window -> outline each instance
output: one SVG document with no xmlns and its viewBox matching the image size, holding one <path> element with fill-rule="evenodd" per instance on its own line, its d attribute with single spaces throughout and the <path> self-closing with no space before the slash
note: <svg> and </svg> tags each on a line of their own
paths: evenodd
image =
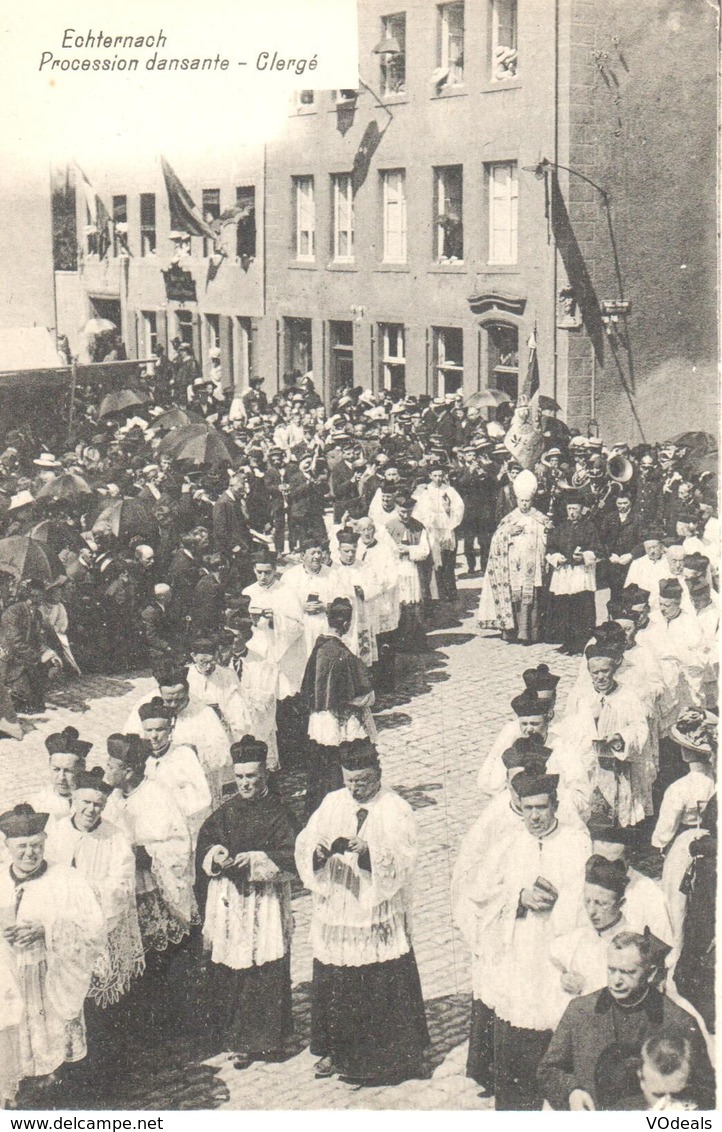
<svg viewBox="0 0 722 1132">
<path fill-rule="evenodd" d="M 490 68 L 492 81 L 503 81 L 516 77 L 518 69 L 517 34 L 517 0 L 491 0 L 491 33 Z"/>
<path fill-rule="evenodd" d="M 238 211 L 238 217 L 236 231 L 236 255 L 243 262 L 255 258 L 256 252 L 255 186 L 250 186 L 236 187 L 236 207 Z"/>
<path fill-rule="evenodd" d="M 407 217 L 404 170 L 390 170 L 382 172 L 383 200 L 383 259 L 387 262 L 405 262 L 407 254 Z"/>
<path fill-rule="evenodd" d="M 358 90 L 349 88 L 347 89 L 340 89 L 333 92 L 337 106 L 342 105 L 355 104 L 358 97 Z"/>
<path fill-rule="evenodd" d="M 310 319 L 288 318 L 284 320 L 285 333 L 284 342 L 285 372 L 302 375 L 313 369 L 312 336 L 312 324 Z"/>
<path fill-rule="evenodd" d="M 333 232 L 332 255 L 334 260 L 342 262 L 352 262 L 354 257 L 354 196 L 352 178 L 351 174 L 332 175 L 333 226 Z"/>
<path fill-rule="evenodd" d="M 142 340 L 139 344 L 139 357 L 150 358 L 158 341 L 157 330 L 157 316 L 155 311 L 141 311 L 141 324 Z"/>
<path fill-rule="evenodd" d="M 330 369 L 331 395 L 336 396 L 342 389 L 350 389 L 353 385 L 353 323 L 349 321 L 331 321 L 329 325 L 330 339 Z"/>
<path fill-rule="evenodd" d="M 406 14 L 400 13 L 382 17 L 382 40 L 377 49 L 380 59 L 380 82 L 382 96 L 386 97 L 406 92 L 406 57 L 405 48 Z M 384 50 L 383 46 L 385 41 L 392 41 L 393 51 Z"/>
<path fill-rule="evenodd" d="M 315 217 L 314 194 L 314 180 L 312 176 L 293 177 L 293 187 L 295 222 L 295 257 L 299 260 L 313 260 L 315 256 Z"/>
<path fill-rule="evenodd" d="M 220 318 L 218 314 L 205 314 L 206 332 L 207 351 L 220 349 Z"/>
<path fill-rule="evenodd" d="M 379 329 L 381 352 L 381 383 L 383 390 L 390 393 L 395 400 L 405 396 L 406 389 L 405 382 L 405 327 L 401 324 L 380 324 Z"/>
<path fill-rule="evenodd" d="M 437 78 L 437 85 L 455 86 L 463 84 L 464 76 L 464 2 L 456 2 L 439 6 L 439 30 L 437 60 L 438 73 Z"/>
<path fill-rule="evenodd" d="M 140 198 L 140 220 L 141 256 L 148 256 L 156 253 L 156 201 L 154 193 L 141 193 Z"/>
<path fill-rule="evenodd" d="M 488 383 L 490 387 L 500 389 L 516 401 L 519 387 L 519 364 L 518 331 L 515 326 L 500 323 L 487 326 L 488 360 Z"/>
<path fill-rule="evenodd" d="M 202 191 L 202 207 L 203 219 L 212 226 L 220 217 L 220 190 L 216 189 L 208 189 Z M 203 238 L 203 256 L 207 257 L 213 254 L 213 241 L 209 238 Z"/>
<path fill-rule="evenodd" d="M 463 385 L 463 333 L 462 329 L 444 328 L 437 328 L 433 330 L 434 342 L 434 368 L 435 396 L 440 397 L 459 391 Z"/>
<path fill-rule="evenodd" d="M 235 385 L 239 388 L 247 388 L 254 373 L 253 360 L 253 340 L 251 319 L 246 317 L 236 317 L 235 326 L 236 331 L 233 349 Z"/>
<path fill-rule="evenodd" d="M 193 348 L 193 331 L 192 312 L 183 310 L 175 310 L 176 328 L 176 334 L 182 341 Z"/>
<path fill-rule="evenodd" d="M 487 169 L 489 212 L 489 242 L 488 263 L 493 264 L 515 264 L 517 260 L 518 202 L 518 182 L 516 161 L 490 164 Z"/>
<path fill-rule="evenodd" d="M 129 254 L 128 239 L 127 208 L 127 196 L 123 195 L 112 196 L 113 240 L 113 254 L 116 256 Z"/>
<path fill-rule="evenodd" d="M 297 95 L 297 101 L 299 106 L 313 106 L 315 101 L 315 94 L 314 90 L 301 90 Z"/>
<path fill-rule="evenodd" d="M 439 262 L 462 262 L 464 253 L 463 248 L 463 166 L 446 166 L 435 168 L 435 205 L 434 258 Z"/>
</svg>

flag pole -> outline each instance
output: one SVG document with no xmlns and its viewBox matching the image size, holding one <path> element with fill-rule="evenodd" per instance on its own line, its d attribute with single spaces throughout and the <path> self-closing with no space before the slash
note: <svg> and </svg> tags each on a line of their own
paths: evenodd
<svg viewBox="0 0 722 1132">
<path fill-rule="evenodd" d="M 75 405 L 78 368 L 77 356 L 73 356 L 71 362 L 71 388 L 68 421 L 68 442 L 71 438 Z"/>
</svg>

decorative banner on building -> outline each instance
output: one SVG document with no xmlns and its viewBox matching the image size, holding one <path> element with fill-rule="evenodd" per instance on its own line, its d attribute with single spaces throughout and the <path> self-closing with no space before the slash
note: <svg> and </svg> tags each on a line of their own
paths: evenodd
<svg viewBox="0 0 722 1132">
<path fill-rule="evenodd" d="M 173 264 L 166 270 L 162 271 L 165 286 L 166 296 L 170 301 L 185 302 L 197 302 L 196 284 L 195 280 L 190 272 L 182 269 L 178 264 Z"/>
<path fill-rule="evenodd" d="M 185 232 L 192 236 L 201 236 L 215 241 L 218 235 L 205 220 L 188 192 L 165 158 L 161 156 L 161 164 L 168 195 L 171 226 L 171 230 Z"/>
</svg>

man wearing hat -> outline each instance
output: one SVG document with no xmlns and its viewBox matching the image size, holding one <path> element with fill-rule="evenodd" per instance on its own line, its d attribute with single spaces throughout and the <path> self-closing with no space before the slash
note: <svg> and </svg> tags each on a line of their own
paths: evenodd
<svg viewBox="0 0 722 1132">
<path fill-rule="evenodd" d="M 566 519 L 551 531 L 548 538 L 546 560 L 553 569 L 549 585 L 550 603 L 548 637 L 561 642 L 563 651 L 573 655 L 581 653 L 590 636 L 595 623 L 596 563 L 601 554 L 601 543 L 596 527 L 590 518 L 582 518 L 582 496 L 577 492 L 568 492 L 565 498 Z"/>
<path fill-rule="evenodd" d="M 553 746 L 555 735 L 553 724 L 556 702 L 556 691 L 560 678 L 549 671 L 548 665 L 541 664 L 534 668 L 525 670 L 521 675 L 525 686 L 524 692 L 512 699 L 511 706 L 514 717 L 506 722 L 491 746 L 478 775 L 477 783 L 484 794 L 494 795 L 503 788 L 503 782 L 499 762 L 503 753 L 518 737 L 536 735 L 543 742 Z"/>
<path fill-rule="evenodd" d="M 80 739 L 78 731 L 70 725 L 61 731 L 49 734 L 45 740 L 45 745 L 49 759 L 49 785 L 39 792 L 31 796 L 30 801 L 36 810 L 49 814 L 51 824 L 70 815 L 73 791 L 75 787 L 78 774 L 85 768 L 85 759 L 92 748 L 93 744 Z"/>
<path fill-rule="evenodd" d="M 106 927 L 101 907 L 85 877 L 77 870 L 58 864 L 49 865 L 45 859 L 47 813 L 37 812 L 26 802 L 0 815 L 0 827 L 9 859 L 0 870 L 0 919 L 3 944 L 10 952 L 24 1009 L 17 1030 L 18 1045 L 15 1051 L 21 1078 L 47 1078 L 47 1084 L 54 1083 L 54 1074 L 66 1062 L 78 1062 L 87 1055 L 83 1009 L 95 966 L 106 948 Z"/>
<path fill-rule="evenodd" d="M 532 643 L 541 638 L 540 614 L 541 592 L 544 581 L 547 534 L 547 519 L 532 505 L 537 486 L 536 477 L 530 471 L 521 471 L 514 480 L 512 485 L 518 506 L 502 519 L 492 538 L 487 569 L 482 587 L 477 617 L 481 628 L 501 629 L 503 639 Z"/>
<path fill-rule="evenodd" d="M 539 756 L 544 747 L 528 740 L 518 740 L 502 755 L 507 787 L 492 799 L 463 839 L 453 873 L 451 899 L 453 917 L 472 953 L 472 1007 L 466 1076 L 473 1078 L 490 1096 L 494 1090 L 494 1005 L 498 982 L 499 945 L 498 930 L 500 923 L 495 902 L 491 899 L 486 879 L 488 863 L 498 844 L 511 833 L 523 827 L 521 804 L 514 788 L 514 778 L 526 772 L 543 776 L 546 769 L 544 758 Z"/>
<path fill-rule="evenodd" d="M 561 732 L 575 748 L 589 778 L 592 790 L 592 818 L 608 825 L 634 826 L 652 813 L 652 786 L 656 773 L 648 742 L 649 734 L 645 705 L 633 689 L 622 687 L 617 680 L 617 672 L 621 664 L 622 652 L 615 646 L 600 643 L 587 647 L 585 656 L 593 693 L 578 704 L 575 712 L 565 716 L 560 726 Z"/>
<path fill-rule="evenodd" d="M 524 773 L 514 777 L 514 789 L 520 801 L 523 825 L 500 842 L 490 860 L 487 875 L 499 918 L 499 951 L 498 990 L 495 1003 L 495 1106 L 497 1110 L 532 1110 L 542 1108 L 534 1072 L 559 1017 L 558 973 L 553 965 L 550 950 L 553 939 L 577 925 L 584 876 L 584 865 L 590 854 L 590 841 L 584 828 L 566 827 L 557 820 L 559 776 Z"/>
<path fill-rule="evenodd" d="M 426 529 L 429 539 L 434 570 L 432 595 L 443 601 L 453 601 L 456 597 L 455 564 L 456 559 L 457 531 L 464 517 L 464 504 L 460 495 L 448 482 L 446 470 L 437 463 L 429 468 L 429 484 L 420 492 L 413 515 Z"/>
<path fill-rule="evenodd" d="M 340 788 L 341 771 L 338 759 L 339 745 L 357 738 L 377 738 L 370 709 L 375 699 L 369 669 L 341 639 L 349 634 L 353 615 L 351 602 L 345 597 L 333 599 L 328 608 L 328 632 L 319 636 L 308 660 L 300 692 L 309 712 L 308 736 L 309 748 L 306 811 L 311 815 L 329 791 Z"/>
<path fill-rule="evenodd" d="M 398 629 L 398 648 L 403 651 L 424 651 L 426 647 L 426 631 L 423 616 L 423 608 L 430 600 L 429 578 L 432 569 L 431 550 L 429 535 L 425 527 L 413 514 L 416 504 L 415 499 L 406 491 L 396 493 L 394 517 L 386 523 L 386 531 L 395 544 L 399 558 L 399 587 L 400 617 Z"/>
<path fill-rule="evenodd" d="M 137 910 L 144 951 L 165 952 L 170 945 L 177 945 L 189 934 L 192 924 L 197 922 L 197 908 L 193 893 L 193 862 L 190 831 L 178 805 L 168 791 L 145 776 L 146 762 L 151 752 L 150 742 L 135 735 L 113 734 L 107 740 L 108 759 L 105 780 L 114 789 L 106 808 L 106 818 L 125 834 L 134 852 Z"/>
<path fill-rule="evenodd" d="M 673 941 L 672 925 L 666 898 L 658 883 L 635 868 L 629 861 L 629 852 L 637 843 L 638 837 L 633 828 L 611 827 L 592 821 L 588 825 L 593 854 L 602 856 L 611 862 L 622 861 L 629 881 L 625 893 L 624 917 L 630 929 L 642 933 L 646 926 L 661 940 L 670 945 Z"/>
<path fill-rule="evenodd" d="M 213 810 L 220 804 L 223 783 L 230 778 L 229 738 L 220 720 L 211 706 L 190 696 L 187 669 L 168 663 L 157 665 L 153 672 L 161 698 L 173 717 L 173 734 L 175 743 L 191 747 L 196 751 L 211 794 Z M 142 737 L 145 733 L 139 713 L 140 706 L 154 698 L 146 695 L 130 713 L 125 724 L 125 731 Z"/>
<path fill-rule="evenodd" d="M 286 495 L 289 543 L 291 550 L 295 550 L 301 542 L 307 539 L 316 540 L 317 545 L 325 541 L 327 537 L 324 517 L 325 505 L 325 493 L 323 484 L 316 473 L 316 458 L 310 454 L 302 454 L 298 462 L 297 470 L 289 474 L 288 491 Z"/>
<path fill-rule="evenodd" d="M 607 956 L 607 985 L 602 989 L 573 999 L 569 1004 L 538 1067 L 537 1077 L 542 1094 L 555 1110 L 594 1111 L 597 1107 L 597 1067 L 601 1055 L 613 1045 L 639 1053 L 647 1036 L 672 1030 L 682 1033 L 691 1043 L 695 1083 L 714 1106 L 714 1076 L 704 1040 L 696 1021 L 688 1012 L 656 988 L 655 984 L 668 949 L 650 934 L 623 931 L 615 936 L 609 945 Z"/>
<path fill-rule="evenodd" d="M 57 669 L 62 668 L 62 660 L 50 645 L 51 639 L 40 610 L 44 595 L 44 584 L 29 578 L 19 583 L 15 602 L 7 605 L 0 616 L 0 646 L 4 653 L 5 679 L 15 711 L 22 715 L 37 715 L 45 711 L 45 698 L 48 675 L 46 663 Z"/>
<path fill-rule="evenodd" d="M 149 701 L 140 705 L 138 712 L 143 730 L 143 737 L 149 741 L 150 747 L 145 766 L 145 778 L 155 782 L 174 799 L 185 818 L 194 847 L 198 831 L 210 811 L 211 805 L 211 794 L 195 749 L 191 746 L 174 742 L 174 712 L 158 695 Z"/>
<path fill-rule="evenodd" d="M 696 621 L 701 631 L 703 654 L 706 662 L 703 689 L 706 707 L 710 709 L 716 707 L 719 701 L 719 603 L 717 593 L 712 591 L 710 583 L 704 576 L 691 576 L 685 581 Z"/>
<path fill-rule="evenodd" d="M 642 528 L 632 509 L 632 494 L 623 488 L 615 497 L 613 510 L 603 517 L 601 525 L 601 539 L 606 560 L 603 566 L 604 573 L 599 585 L 606 580 L 609 585 L 612 598 L 618 598 L 623 587 L 635 553 L 642 540 Z"/>
<path fill-rule="evenodd" d="M 373 603 L 380 593 L 380 586 L 371 567 L 356 557 L 360 536 L 354 528 L 347 526 L 336 532 L 338 547 L 338 561 L 331 567 L 330 578 L 334 596 L 348 597 L 353 607 L 353 618 L 347 645 L 369 668 L 378 660 L 377 627 L 372 618 Z"/>
<path fill-rule="evenodd" d="M 200 831 L 196 855 L 196 887 L 206 949 L 210 954 L 210 989 L 211 1016 L 222 1048 L 234 1051 L 234 1069 L 245 1069 L 252 1061 L 280 1054 L 292 1028 L 290 965 L 290 950 L 293 922 L 291 903 L 291 879 L 295 874 L 294 849 L 297 827 L 293 814 L 268 787 L 266 771 L 267 746 L 248 735 L 231 747 L 236 793 L 205 821 Z"/>
<path fill-rule="evenodd" d="M 618 933 L 631 929 L 625 917 L 625 894 L 629 881 L 625 864 L 621 859 L 610 861 L 603 856 L 593 854 L 586 862 L 583 896 L 584 922 L 572 930 L 557 937 L 551 945 L 551 957 L 560 974 L 560 1017 L 571 998 L 601 989 L 607 983 L 607 954 L 609 943 Z"/>
<path fill-rule="evenodd" d="M 84 769 L 78 772 L 72 793 L 71 813 L 49 827 L 47 847 L 47 861 L 76 869 L 86 879 L 99 900 L 105 919 L 108 935 L 108 952 L 96 966 L 88 996 L 102 1009 L 115 1004 L 129 991 L 132 980 L 144 972 L 145 962 L 137 914 L 135 886 L 135 858 L 129 841 L 124 832 L 103 818 L 103 813 L 113 788 L 105 781 L 100 766 L 88 771 Z"/>
<path fill-rule="evenodd" d="M 660 704 L 660 732 L 663 740 L 668 736 L 671 728 L 682 713 L 689 707 L 700 708 L 704 699 L 703 687 L 707 663 L 701 628 L 694 615 L 682 609 L 683 586 L 677 577 L 664 579 L 658 583 L 659 607 L 650 616 L 649 626 L 638 636 L 639 643 L 655 655 L 662 673 L 664 689 Z"/>
<path fill-rule="evenodd" d="M 429 1036 L 411 935 L 411 894 L 416 862 L 416 831 L 413 810 L 394 791 L 382 785 L 378 754 L 369 739 L 358 739 L 341 746 L 343 787 L 327 795 L 296 841 L 296 859 L 300 877 L 313 896 L 311 935 L 314 961 L 311 1008 L 311 1053 L 320 1058 L 315 1067 L 317 1077 L 341 1076 L 364 1082 L 399 1081 L 416 1072 Z"/>
<path fill-rule="evenodd" d="M 717 717 L 703 710 L 691 709 L 683 713 L 672 728 L 671 737 L 679 748 L 686 773 L 672 782 L 665 790 L 650 843 L 664 854 L 662 887 L 667 899 L 675 932 L 674 942 L 681 949 L 686 898 L 682 883 L 689 861 L 689 845 L 699 833 L 703 816 L 710 801 L 716 792 Z"/>
</svg>

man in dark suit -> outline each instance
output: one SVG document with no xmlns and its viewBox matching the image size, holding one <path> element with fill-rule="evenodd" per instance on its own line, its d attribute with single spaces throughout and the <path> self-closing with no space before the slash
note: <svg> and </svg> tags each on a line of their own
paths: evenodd
<svg viewBox="0 0 722 1132">
<path fill-rule="evenodd" d="M 220 555 L 206 555 L 200 570 L 200 576 L 195 588 L 190 611 L 191 619 L 191 629 L 193 637 L 206 636 L 215 636 L 222 628 L 225 609 L 225 592 L 220 580 L 221 560 Z"/>
<path fill-rule="evenodd" d="M 309 455 L 300 459 L 297 472 L 289 479 L 288 504 L 289 541 L 292 550 L 298 545 L 300 540 L 305 537 L 318 538 L 320 542 L 326 542 L 327 536 L 324 520 L 325 499 L 323 486 L 313 471 L 313 458 Z"/>
<path fill-rule="evenodd" d="M 4 610 L 0 619 L 0 649 L 3 653 L 6 685 L 9 690 L 14 709 L 21 714 L 39 714 L 45 710 L 45 694 L 47 682 L 47 672 L 42 658 L 48 643 L 46 631 L 40 609 L 44 591 L 40 582 L 29 579 L 22 583 L 18 591 L 18 600 Z M 53 667 L 62 668 L 62 662 L 54 651 L 49 658 Z"/>
<path fill-rule="evenodd" d="M 642 546 L 643 536 L 638 519 L 632 512 L 632 503 L 630 494 L 623 490 L 614 500 L 614 511 L 601 519 L 601 537 L 607 561 L 604 565 L 604 571 L 597 579 L 597 588 L 603 588 L 604 584 L 609 584 L 613 600 L 618 598 L 623 588 L 628 570 L 636 549 Z"/>
<path fill-rule="evenodd" d="M 359 493 L 358 479 L 359 474 L 355 464 L 357 453 L 355 444 L 351 442 L 344 442 L 342 449 L 342 458 L 332 467 L 330 479 L 334 510 L 334 523 L 339 524 L 342 519 L 349 499 L 358 497 Z"/>
<path fill-rule="evenodd" d="M 185 656 L 186 650 L 183 641 L 183 632 L 182 625 L 173 609 L 171 587 L 164 583 L 159 583 L 155 588 L 153 602 L 141 612 L 141 621 L 151 665 L 156 666 L 159 662 L 168 660 L 180 662 Z"/>
<path fill-rule="evenodd" d="M 191 614 L 196 586 L 201 576 L 201 540 L 198 531 L 194 529 L 181 537 L 181 546 L 172 554 L 167 574 L 167 578 L 172 590 L 174 606 L 179 614 L 184 617 Z"/>
<path fill-rule="evenodd" d="M 230 472 L 228 489 L 224 491 L 214 505 L 212 518 L 213 524 L 213 539 L 214 549 L 228 563 L 232 562 L 235 552 L 247 556 L 250 552 L 252 540 L 245 503 L 247 483 L 244 473 L 238 470 Z"/>
<path fill-rule="evenodd" d="M 284 450 L 277 446 L 270 449 L 268 455 L 268 463 L 264 476 L 265 484 L 269 497 L 274 543 L 278 553 L 283 553 L 286 536 L 286 500 L 292 465 L 286 464 Z"/>
<path fill-rule="evenodd" d="M 645 935 L 624 931 L 613 938 L 608 950 L 608 984 L 606 988 L 574 999 L 570 1002 L 537 1069 L 537 1077 L 541 1092 L 556 1110 L 591 1111 L 597 1107 L 597 1067 L 601 1054 L 608 1058 L 609 1046 L 616 1045 L 639 1054 L 646 1038 L 652 1034 L 673 1029 L 685 1035 L 692 1045 L 694 1083 L 710 1098 L 710 1107 L 714 1107 L 714 1077 L 706 1046 L 697 1022 L 690 1014 L 655 988 L 654 983 L 663 960 L 661 944 L 645 930 Z"/>
</svg>

